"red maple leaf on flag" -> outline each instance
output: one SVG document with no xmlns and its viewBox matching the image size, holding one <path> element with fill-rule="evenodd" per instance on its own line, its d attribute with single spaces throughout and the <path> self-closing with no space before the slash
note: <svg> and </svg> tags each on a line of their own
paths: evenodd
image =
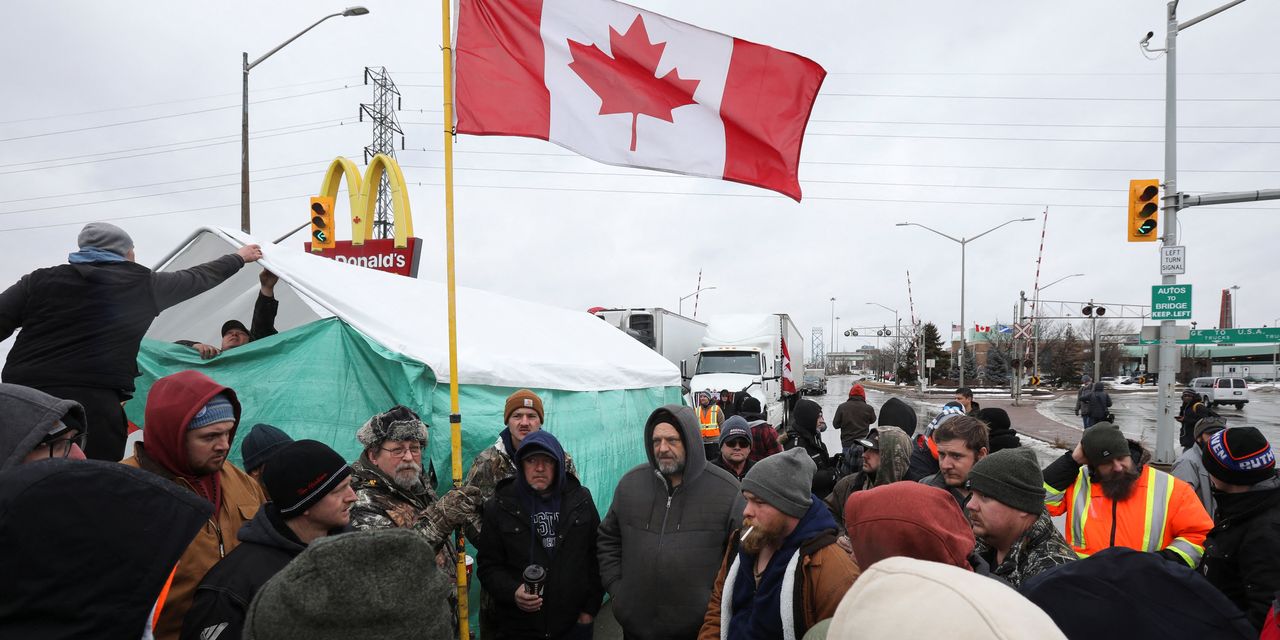
<svg viewBox="0 0 1280 640">
<path fill-rule="evenodd" d="M 610 43 L 612 58 L 593 44 L 589 46 L 572 40 L 568 41 L 573 60 L 568 66 L 602 99 L 599 115 L 629 113 L 633 115 L 630 151 L 636 151 L 636 128 L 638 116 L 642 114 L 673 123 L 672 112 L 675 108 L 696 103 L 693 95 L 700 81 L 681 78 L 675 68 L 659 79 L 655 73 L 667 43 L 651 43 L 642 17 L 639 13 L 625 34 L 620 34 L 610 26 Z"/>
</svg>

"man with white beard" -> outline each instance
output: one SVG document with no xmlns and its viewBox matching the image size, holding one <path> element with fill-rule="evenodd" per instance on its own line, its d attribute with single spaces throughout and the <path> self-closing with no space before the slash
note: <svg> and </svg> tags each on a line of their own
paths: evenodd
<svg viewBox="0 0 1280 640">
<path fill-rule="evenodd" d="M 422 461 L 427 441 L 427 426 L 416 413 L 404 406 L 396 406 L 385 412 L 374 416 L 355 434 L 364 449 L 359 458 L 352 466 L 352 485 L 358 499 L 351 510 L 351 526 L 358 530 L 388 528 L 409 528 L 421 533 L 437 552 L 441 552 L 452 531 L 483 503 L 480 491 L 473 487 L 462 487 L 437 498 L 431 486 Z M 436 560 L 452 566 L 442 553 Z"/>
</svg>

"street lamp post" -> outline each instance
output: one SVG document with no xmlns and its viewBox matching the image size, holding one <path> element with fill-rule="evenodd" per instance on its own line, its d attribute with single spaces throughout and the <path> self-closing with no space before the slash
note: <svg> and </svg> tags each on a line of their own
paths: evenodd
<svg viewBox="0 0 1280 640">
<path fill-rule="evenodd" d="M 248 110 L 248 91 L 249 71 L 272 55 L 323 22 L 334 17 L 348 17 L 366 15 L 370 11 L 363 6 L 356 6 L 323 17 L 252 62 L 249 61 L 247 52 L 242 52 L 242 120 L 241 143 L 242 151 L 241 174 L 241 230 L 246 233 L 250 232 L 249 179 Z"/>
<path fill-rule="evenodd" d="M 832 329 L 831 334 L 833 337 L 833 347 L 834 345 L 834 339 L 836 335 L 836 328 L 834 310 L 836 298 L 831 296 L 830 300 L 831 304 L 831 311 Z"/>
<path fill-rule="evenodd" d="M 896 376 L 899 366 L 899 358 L 898 351 L 901 347 L 901 329 L 898 310 L 886 306 L 875 302 L 867 302 L 864 304 L 877 306 L 891 312 L 895 315 L 895 338 L 899 341 L 898 346 L 895 350 L 894 366 L 895 380 L 896 382 Z"/>
<path fill-rule="evenodd" d="M 839 346 L 838 341 L 839 335 L 838 333 L 834 336 L 835 342 L 835 351 L 839 353 Z M 838 325 L 840 321 L 840 317 L 838 315 L 835 319 L 835 326 L 839 326 Z"/>
<path fill-rule="evenodd" d="M 897 226 L 918 226 L 959 244 L 961 248 L 961 306 L 960 311 L 961 341 L 958 367 L 959 373 L 959 386 L 965 386 L 964 364 L 967 353 L 967 342 L 966 338 L 967 330 L 965 322 L 965 251 L 967 244 L 1002 227 L 1015 222 L 1034 221 L 1034 218 L 1020 218 L 1009 220 L 969 238 L 956 238 L 932 228 L 918 223 L 910 222 L 897 223 Z"/>
<path fill-rule="evenodd" d="M 1039 324 L 1040 302 L 1040 292 L 1058 283 L 1070 278 L 1084 276 L 1081 273 L 1067 275 L 1057 279 L 1042 287 L 1040 287 L 1035 291 L 1033 309 L 1034 314 L 1032 320 L 1034 328 L 1033 343 L 1033 353 L 1032 376 L 1038 378 L 1038 355 L 1039 337 L 1040 329 Z"/>
<path fill-rule="evenodd" d="M 1229 288 L 1232 292 L 1231 299 L 1231 306 L 1230 310 L 1231 314 L 1231 323 L 1230 328 L 1239 328 L 1239 323 L 1237 315 L 1237 308 L 1238 310 L 1237 301 L 1238 291 L 1241 287 L 1237 285 L 1233 285 Z"/>
<path fill-rule="evenodd" d="M 713 286 L 700 288 L 693 292 L 685 296 L 679 298 L 678 309 L 679 314 L 682 315 L 682 309 L 683 301 L 700 293 L 701 292 L 715 289 L 718 287 Z"/>
</svg>

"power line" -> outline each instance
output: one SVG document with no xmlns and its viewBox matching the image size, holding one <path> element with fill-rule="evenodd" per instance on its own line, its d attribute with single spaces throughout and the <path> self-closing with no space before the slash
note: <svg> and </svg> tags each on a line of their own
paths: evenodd
<svg viewBox="0 0 1280 640">
<path fill-rule="evenodd" d="M 158 155 L 169 153 L 205 148 L 238 142 L 238 138 L 219 142 L 213 142 L 177 148 L 152 151 L 96 160 L 89 160 L 6 171 L 0 171 L 0 175 L 8 175 L 91 164 Z M 309 132 L 331 128 L 342 124 L 334 125 L 328 125 L 258 136 L 254 136 L 255 139 L 264 139 Z"/>
<path fill-rule="evenodd" d="M 109 151 L 20 162 L 0 165 L 0 168 L 4 168 L 34 164 L 39 164 L 122 153 L 127 153 L 180 145 L 215 141 L 233 137 L 235 142 L 239 140 L 239 133 L 198 139 L 152 145 L 127 149 L 120 149 Z M 300 127 L 324 124 L 342 123 L 344 119 L 339 118 L 259 130 L 257 133 L 267 133 Z"/>
<path fill-rule="evenodd" d="M 1127 128 L 1164 129 L 1164 124 L 1143 125 L 1139 124 L 1093 124 L 1071 123 L 1007 123 L 985 122 L 939 122 L 917 121 L 889 121 L 824 119 L 812 118 L 808 121 L 815 123 L 862 124 L 885 125 L 917 125 L 940 126 L 1010 127 L 1043 127 L 1066 128 Z M 1196 125 L 1180 124 L 1177 129 L 1280 129 L 1280 125 Z"/>
<path fill-rule="evenodd" d="M 221 188 L 241 186 L 239 182 L 205 186 L 155 193 L 92 201 L 4 212 L 0 212 L 0 216 L 54 210 L 59 210 L 74 207 L 105 204 L 117 202 L 179 194 Z M 303 176 L 315 175 L 314 172 L 304 172 L 264 178 L 259 178 L 255 182 L 264 182 Z"/>
<path fill-rule="evenodd" d="M 1159 168 L 1100 168 L 1021 166 L 919 164 L 915 163 L 879 163 L 844 161 L 825 161 L 803 160 L 799 164 L 808 165 L 862 166 L 877 167 L 914 168 L 974 169 L 981 170 L 1021 170 L 1092 172 L 1155 173 L 1163 170 Z M 454 153 L 469 154 L 544 157 L 576 158 L 590 160 L 584 156 L 573 153 L 525 152 L 455 149 Z M 1179 173 L 1280 173 L 1280 169 L 1263 170 L 1243 169 L 1186 169 L 1179 167 Z M 442 153 L 441 149 L 424 148 L 409 148 L 405 151 L 436 153 Z"/>
<path fill-rule="evenodd" d="M 0 142 L 8 142 L 38 138 L 129 125 L 187 116 L 235 108 L 242 108 L 241 104 L 208 108 L 133 120 L 89 126 L 63 130 L 5 138 L 0 138 Z M 353 86 L 344 86 L 338 88 L 326 89 L 292 95 L 254 101 L 249 104 L 261 104 L 347 90 Z"/>
<path fill-rule="evenodd" d="M 913 71 L 901 71 L 897 72 L 828 72 L 827 76 L 940 76 L 1022 76 L 1081 77 L 1119 76 L 1165 76 L 1164 72 L 1117 72 L 1095 71 L 1063 72 L 1041 71 Z M 1239 76 L 1280 75 L 1280 71 L 1233 71 L 1211 72 L 1184 72 L 1179 69 L 1179 76 Z M 409 75 L 442 75 L 442 71 L 397 71 L 393 73 Z"/>
<path fill-rule="evenodd" d="M 1165 102 L 1165 97 L 1118 97 L 1096 96 L 1003 96 L 961 95 L 913 94 L 820 92 L 817 96 L 842 97 L 881 98 L 938 99 L 1009 100 L 1021 101 L 1028 100 L 1061 101 L 1095 101 L 1118 102 Z M 1280 102 L 1280 98 L 1187 98 L 1179 97 L 1178 102 Z"/>
<path fill-rule="evenodd" d="M 6 200 L 0 201 L 0 204 L 6 204 L 29 201 L 70 197 L 144 188 L 219 178 L 239 176 L 239 172 L 216 174 L 190 178 L 186 178 L 143 184 L 59 194 L 54 194 Z M 303 166 L 314 166 L 330 161 L 326 160 L 275 166 L 251 170 L 251 174 L 253 174 Z"/>
<path fill-rule="evenodd" d="M 40 116 L 35 116 L 5 121 L 0 121 L 0 126 L 11 124 L 44 120 L 66 118 L 136 109 L 185 103 L 224 97 L 237 96 L 242 95 L 240 91 L 148 103 L 86 111 Z M 335 78 L 253 89 L 252 92 L 258 94 L 288 88 L 346 80 L 358 80 L 358 77 L 348 76 Z"/>
<path fill-rule="evenodd" d="M 107 221 L 144 218 L 227 208 L 238 208 L 240 204 L 238 201 L 230 204 L 210 206 L 126 216 L 117 216 L 106 218 L 98 218 L 94 220 L 29 226 L 0 229 L 0 233 L 16 231 L 83 225 L 93 221 Z M 258 204 L 288 200 L 299 198 L 308 197 L 313 194 L 298 195 L 252 201 L 251 204 Z"/>
</svg>

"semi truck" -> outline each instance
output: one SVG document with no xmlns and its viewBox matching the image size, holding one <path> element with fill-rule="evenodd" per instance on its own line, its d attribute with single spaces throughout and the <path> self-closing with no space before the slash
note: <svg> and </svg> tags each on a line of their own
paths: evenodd
<svg viewBox="0 0 1280 640">
<path fill-rule="evenodd" d="M 677 366 L 683 361 L 695 358 L 707 330 L 707 325 L 698 321 L 661 308 L 593 308 L 592 313 L 609 324 L 618 328 L 655 351 Z"/>
<path fill-rule="evenodd" d="M 767 418 L 771 416 L 775 425 L 781 426 L 788 397 L 799 392 L 799 384 L 802 377 L 804 348 L 802 335 L 786 313 L 746 314 L 720 316 L 709 319 L 706 334 L 695 359 L 681 363 L 682 376 L 689 378 L 689 388 L 694 392 L 728 390 L 732 392 L 746 392 L 759 400 Z"/>
</svg>

